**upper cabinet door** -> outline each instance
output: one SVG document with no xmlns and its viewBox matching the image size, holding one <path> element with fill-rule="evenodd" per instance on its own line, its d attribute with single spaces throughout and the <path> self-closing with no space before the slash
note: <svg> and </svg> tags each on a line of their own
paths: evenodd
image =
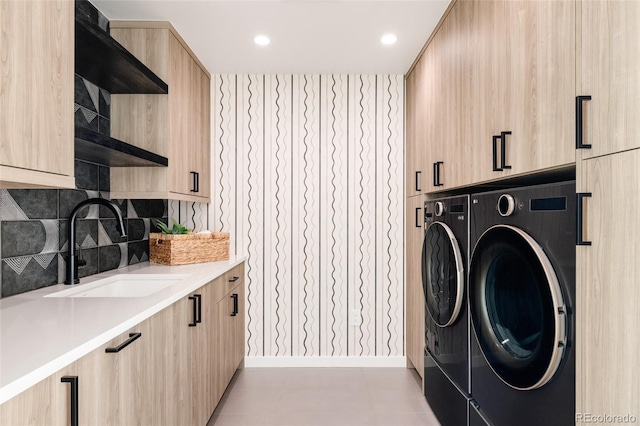
<svg viewBox="0 0 640 426">
<path fill-rule="evenodd" d="M 469 21 L 466 51 L 473 59 L 470 72 L 471 85 L 469 89 L 471 100 L 469 116 L 472 123 L 471 140 L 472 157 L 468 165 L 473 171 L 473 179 L 467 183 L 477 183 L 575 163 L 574 139 L 575 59 L 575 3 L 571 1 L 538 2 L 534 1 L 478 1 L 460 1 L 464 21 Z"/>
<path fill-rule="evenodd" d="M 429 100 L 428 87 L 428 80 L 425 74 L 428 63 L 425 52 L 406 79 L 406 187 L 406 195 L 409 196 L 426 193 L 429 176 L 426 166 L 428 159 L 428 149 L 430 145 L 426 132 L 428 117 L 426 110 L 426 105 Z"/>
<path fill-rule="evenodd" d="M 499 131 L 512 133 L 505 135 L 506 162 L 512 169 L 506 169 L 505 173 L 519 174 L 575 163 L 575 2 L 566 0 L 554 1 L 511 1 L 503 2 L 505 9 L 505 21 L 495 23 L 506 28 L 505 40 L 507 41 L 506 58 L 507 67 L 506 94 L 503 112 L 506 119 Z"/>
<path fill-rule="evenodd" d="M 74 175 L 74 142 L 73 111 L 74 79 L 74 3 L 66 0 L 36 1 L 17 0 L 1 2 L 0 10 L 0 182 L 0 187 L 55 186 L 75 188 Z"/>
<path fill-rule="evenodd" d="M 591 145 L 591 149 L 579 149 L 580 158 L 589 158 L 640 147 L 640 120 L 632 116 L 640 111 L 640 66 L 640 38 L 638 31 L 640 24 L 640 1 L 584 1 L 579 3 L 580 10 L 578 35 L 580 42 L 578 49 L 578 72 L 577 95 L 591 96 L 591 101 L 583 101 L 582 144 Z"/>
<path fill-rule="evenodd" d="M 435 82 L 439 95 L 431 110 L 437 113 L 434 124 L 438 126 L 435 151 L 433 168 L 434 192 L 462 186 L 471 182 L 473 178 L 469 165 L 473 161 L 470 147 L 473 139 L 473 127 L 470 118 L 472 111 L 471 85 L 472 59 L 469 42 L 472 32 L 472 4 L 467 1 L 458 1 L 453 6 L 434 39 L 434 43 L 437 65 L 436 70 L 438 77 Z"/>
<path fill-rule="evenodd" d="M 468 148 L 472 154 L 467 166 L 472 175 L 468 183 L 480 183 L 500 177 L 502 173 L 494 171 L 494 166 L 497 162 L 498 151 L 494 152 L 494 135 L 499 135 L 505 120 L 503 115 L 506 86 L 506 75 L 505 10 L 503 2 L 474 0 L 460 2 L 464 15 L 470 16 L 470 27 L 466 48 L 471 58 L 471 68 L 469 77 L 471 81 L 469 93 L 470 97 L 469 119 L 471 126 Z"/>
<path fill-rule="evenodd" d="M 193 87 L 195 83 L 192 77 L 195 64 L 191 57 L 175 37 L 171 34 L 169 44 L 170 80 L 171 84 L 169 95 L 169 114 L 171 118 L 170 128 L 170 162 L 171 180 L 170 191 L 189 195 L 191 186 L 190 172 L 193 143 L 194 121 L 192 104 L 194 92 Z"/>
<path fill-rule="evenodd" d="M 209 199 L 210 195 L 211 179 L 210 180 L 211 170 L 211 133 L 210 128 L 211 100 L 210 77 L 197 65 L 195 73 L 199 83 L 197 87 L 196 106 L 196 113 L 199 117 L 195 156 L 195 168 L 198 174 L 198 195 Z"/>
</svg>

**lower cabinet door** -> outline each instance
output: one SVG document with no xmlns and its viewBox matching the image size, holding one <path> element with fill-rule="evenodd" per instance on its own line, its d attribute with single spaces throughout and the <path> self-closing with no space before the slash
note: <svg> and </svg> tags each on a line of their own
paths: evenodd
<svg viewBox="0 0 640 426">
<path fill-rule="evenodd" d="M 70 404 L 71 385 L 61 381 L 59 373 L 49 377 L 11 399 L 0 406 L 0 426 L 14 426 L 18 425 L 31 426 L 45 426 L 70 425 L 70 417 L 71 413 Z"/>
<path fill-rule="evenodd" d="M 215 305 L 214 294 L 212 288 L 219 280 L 214 281 L 199 289 L 196 296 L 202 299 L 196 302 L 198 306 L 197 324 L 190 340 L 191 364 L 192 372 L 191 377 L 192 389 L 193 421 L 193 425 L 206 425 L 215 407 L 217 400 L 212 378 L 213 374 L 214 356 L 217 345 L 215 341 L 216 325 Z"/>
<path fill-rule="evenodd" d="M 245 296 L 244 279 L 242 279 L 237 287 L 233 290 L 233 294 L 237 294 L 237 299 L 236 314 L 233 318 L 233 336 L 234 356 L 232 365 L 233 369 L 232 375 L 234 374 L 236 369 L 243 367 L 243 362 L 245 351 Z"/>
<path fill-rule="evenodd" d="M 406 322 L 406 349 L 409 366 L 413 366 L 421 377 L 423 376 L 424 360 L 424 325 L 425 321 L 424 296 L 421 277 L 421 252 L 424 233 L 423 227 L 424 223 L 424 196 L 407 197 L 406 215 L 407 213 L 406 226 L 406 297 L 407 301 Z"/>
<path fill-rule="evenodd" d="M 640 200 L 638 196 L 640 185 L 640 148 L 578 162 L 577 177 L 577 189 L 583 194 L 578 205 L 578 239 L 580 243 L 576 253 L 576 413 L 619 413 L 639 417 L 640 413 L 638 398 L 640 394 L 640 371 L 635 367 L 640 346 L 640 336 L 637 331 L 640 318 L 638 311 L 640 292 L 638 268 L 640 229 Z"/>
</svg>

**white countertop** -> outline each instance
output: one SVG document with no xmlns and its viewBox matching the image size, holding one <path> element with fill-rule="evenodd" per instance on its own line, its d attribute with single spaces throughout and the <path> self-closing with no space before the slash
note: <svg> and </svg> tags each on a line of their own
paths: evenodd
<svg viewBox="0 0 640 426">
<path fill-rule="evenodd" d="M 247 257 L 233 257 L 228 261 L 222 261 L 179 266 L 165 266 L 146 262 L 80 279 L 82 284 L 71 286 L 60 284 L 6 298 L 0 299 L 0 405 L 54 373 L 70 364 L 209 282 L 244 261 Z M 120 274 L 188 274 L 189 276 L 147 297 L 131 298 L 71 298 L 43 297 L 49 294 L 90 283 L 103 278 Z"/>
</svg>

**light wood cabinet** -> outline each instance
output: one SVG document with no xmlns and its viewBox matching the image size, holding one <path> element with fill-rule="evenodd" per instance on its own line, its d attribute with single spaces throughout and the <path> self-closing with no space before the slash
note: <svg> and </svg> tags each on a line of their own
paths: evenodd
<svg viewBox="0 0 640 426">
<path fill-rule="evenodd" d="M 578 163 L 577 191 L 592 193 L 583 202 L 583 238 L 591 242 L 591 246 L 577 246 L 576 316 L 576 371 L 577 413 L 601 413 L 640 416 L 640 370 L 637 366 L 637 357 L 640 350 L 640 338 L 637 329 L 640 319 L 638 308 L 640 304 L 640 291 L 637 261 L 640 256 L 640 202 L 638 196 L 640 185 L 640 149 L 590 159 Z"/>
<path fill-rule="evenodd" d="M 503 2 L 505 9 L 505 22 L 495 24 L 507 30 L 504 37 L 506 41 L 507 89 L 503 112 L 505 117 L 504 128 L 500 129 L 512 132 L 506 139 L 506 159 L 511 168 L 503 173 L 519 174 L 569 165 L 575 162 L 575 90 L 576 2 L 567 0 L 550 2 L 516 1 Z"/>
<path fill-rule="evenodd" d="M 79 424 L 164 424 L 166 412 L 163 402 L 167 389 L 162 373 L 166 366 L 163 347 L 158 339 L 164 331 L 160 322 L 161 312 L 104 345 L 0 406 L 0 425 L 68 425 L 72 416 L 71 401 L 71 384 L 62 382 L 62 377 L 76 377 L 79 391 L 77 410 Z M 115 348 L 132 339 L 129 334 L 140 333 L 140 337 L 136 339 L 116 353 L 106 353 L 107 348 Z"/>
<path fill-rule="evenodd" d="M 425 320 L 425 306 L 422 286 L 421 267 L 421 256 L 424 233 L 424 204 L 425 198 L 421 196 L 407 198 L 406 213 L 406 291 L 406 353 L 409 367 L 415 368 L 419 375 L 423 378 L 424 370 Z"/>
<path fill-rule="evenodd" d="M 453 5 L 429 46 L 427 59 L 433 63 L 430 75 L 430 83 L 434 97 L 429 103 L 430 126 L 434 126 L 430 131 L 432 143 L 431 152 L 435 164 L 431 163 L 432 175 L 430 192 L 440 191 L 461 186 L 471 181 L 470 164 L 472 160 L 470 147 L 472 130 L 470 116 L 472 101 L 470 96 L 471 88 L 471 58 L 469 46 L 471 18 L 470 13 L 471 3 L 459 0 Z"/>
<path fill-rule="evenodd" d="M 466 13 L 471 16 L 468 43 L 467 47 L 470 54 L 472 71 L 470 75 L 471 85 L 469 93 L 470 101 L 470 110 L 469 119 L 471 126 L 468 150 L 471 152 L 471 160 L 467 165 L 471 174 L 470 179 L 467 183 L 478 183 L 495 179 L 499 176 L 494 170 L 494 155 L 493 151 L 494 141 L 494 136 L 500 135 L 500 130 L 504 124 L 500 113 L 503 109 L 506 87 L 505 83 L 506 79 L 504 28 L 504 11 L 503 2 L 475 0 L 460 2 Z M 495 158 L 500 154 L 496 151 Z"/>
<path fill-rule="evenodd" d="M 193 424 L 194 410 L 194 389 L 192 383 L 193 366 L 191 354 L 193 350 L 195 337 L 198 332 L 197 327 L 192 327 L 188 324 L 193 324 L 195 315 L 193 303 L 187 296 L 170 306 L 171 314 L 170 328 L 166 331 L 171 333 L 172 341 L 169 351 L 170 366 L 166 376 L 169 377 L 168 390 L 172 396 L 168 398 L 167 403 L 169 407 L 166 424 L 171 425 Z"/>
<path fill-rule="evenodd" d="M 203 425 L 207 423 L 219 399 L 215 391 L 215 364 L 222 362 L 216 355 L 216 348 L 219 343 L 219 337 L 217 333 L 217 326 L 218 318 L 215 311 L 216 303 L 214 287 L 222 285 L 220 277 L 211 283 L 198 290 L 194 295 L 201 300 L 196 300 L 199 313 L 196 326 L 191 331 L 190 347 L 192 400 L 193 411 L 192 424 Z"/>
<path fill-rule="evenodd" d="M 237 369 L 242 368 L 244 356 L 244 264 L 240 264 L 227 273 L 198 289 L 191 295 L 180 300 L 15 397 L 0 406 L 0 426 L 35 425 L 33 426 L 70 425 L 71 411 L 70 384 L 60 382 L 64 376 L 77 377 L 79 389 L 78 412 L 79 424 L 148 425 L 206 425 Z M 123 346 L 117 353 L 107 353 L 105 349 Z M 133 333 L 142 334 L 124 346 Z M 234 302 L 233 294 L 238 294 L 237 307 Z"/>
<path fill-rule="evenodd" d="M 579 3 L 578 56 L 578 70 L 577 95 L 591 96 L 591 101 L 583 101 L 583 143 L 592 145 L 590 149 L 578 149 L 581 158 L 590 158 L 640 147 L 640 120 L 634 117 L 640 110 L 640 47 L 640 38 L 637 33 L 640 23 L 640 3 L 633 1 L 583 1 Z"/>
<path fill-rule="evenodd" d="M 406 190 L 407 196 L 425 193 L 430 179 L 428 165 L 430 158 L 427 152 L 431 146 L 426 129 L 428 128 L 426 124 L 427 116 L 426 110 L 427 104 L 431 99 L 427 86 L 426 69 L 430 63 L 424 55 L 406 78 Z"/>
<path fill-rule="evenodd" d="M 407 144 L 408 184 L 413 182 L 412 171 L 423 158 L 429 158 L 429 174 L 425 192 L 431 193 L 528 173 L 568 166 L 575 162 L 575 88 L 576 2 L 563 0 L 554 2 L 461 0 L 453 4 L 407 79 Z M 418 194 L 408 185 L 406 196 Z M 429 146 L 418 146 L 422 140 Z"/>
<path fill-rule="evenodd" d="M 575 162 L 574 137 L 575 117 L 575 1 L 542 2 L 520 1 L 496 2 L 486 1 L 460 2 L 471 10 L 471 15 L 476 17 L 471 21 L 474 61 L 471 69 L 476 73 L 472 87 L 472 101 L 479 109 L 472 109 L 476 122 L 473 130 L 479 132 L 474 141 L 474 161 L 468 165 L 476 167 L 473 180 L 465 183 L 474 183 L 569 165 Z M 500 137 L 494 142 L 494 136 Z M 494 143 L 496 152 L 494 161 Z"/>
<path fill-rule="evenodd" d="M 0 7 L 0 20 L 2 27 L 0 34 L 0 112 L 0 188 L 58 187 L 63 188 L 75 188 L 74 167 L 73 87 L 74 83 L 74 3 L 64 0 L 40 1 L 19 0 L 15 1 L 3 1 Z"/>
<path fill-rule="evenodd" d="M 224 361 L 217 364 L 219 369 L 217 375 L 221 378 L 218 382 L 222 387 L 220 394 L 224 393 L 227 385 L 242 362 L 244 355 L 244 281 L 238 281 L 236 286 L 223 299 L 219 301 L 217 306 L 218 312 L 218 324 L 220 332 L 222 358 Z"/>
<path fill-rule="evenodd" d="M 110 21 L 111 35 L 169 85 L 169 95 L 113 95 L 111 107 L 111 136 L 169 158 L 168 168 L 111 168 L 111 197 L 124 198 L 164 198 L 203 202 L 210 202 L 210 75 L 169 22 Z"/>
<path fill-rule="evenodd" d="M 44 425 L 59 426 L 69 426 L 70 389 L 69 384 L 59 381 L 63 374 L 57 374 L 49 377 L 13 398 L 0 406 L 0 426 L 40 426 Z"/>
</svg>

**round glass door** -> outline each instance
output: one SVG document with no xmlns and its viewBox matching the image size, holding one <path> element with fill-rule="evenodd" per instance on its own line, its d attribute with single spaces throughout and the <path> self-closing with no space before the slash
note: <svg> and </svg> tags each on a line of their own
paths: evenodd
<svg viewBox="0 0 640 426">
<path fill-rule="evenodd" d="M 515 389 L 528 390 L 539 388 L 549 381 L 559 367 L 566 342 L 565 314 L 565 304 L 557 277 L 548 258 L 538 243 L 524 231 L 508 225 L 498 225 L 487 230 L 480 238 L 474 249 L 470 265 L 469 290 L 472 321 L 482 352 L 489 365 L 502 381 Z"/>
<path fill-rule="evenodd" d="M 464 296 L 464 270 L 461 252 L 454 234 L 448 226 L 441 222 L 433 222 L 428 228 L 424 238 L 422 252 L 422 280 L 427 310 L 434 322 L 441 327 L 448 327 L 456 321 L 460 313 Z"/>
</svg>

